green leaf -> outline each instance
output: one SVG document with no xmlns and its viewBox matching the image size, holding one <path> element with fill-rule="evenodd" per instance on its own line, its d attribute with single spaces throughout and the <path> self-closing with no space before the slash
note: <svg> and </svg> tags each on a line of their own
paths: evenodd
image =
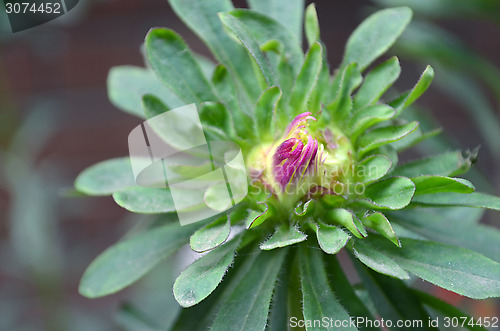
<svg viewBox="0 0 500 331">
<path fill-rule="evenodd" d="M 317 14 L 316 8 L 314 3 L 307 6 L 305 13 L 305 32 L 306 38 L 310 47 L 316 42 L 320 40 L 320 29 Z"/>
<path fill-rule="evenodd" d="M 334 223 L 339 224 L 347 228 L 352 234 L 358 238 L 362 238 L 367 236 L 366 230 L 360 220 L 351 212 L 345 209 L 341 208 L 337 208 L 330 211 L 326 216 L 328 221 Z"/>
<path fill-rule="evenodd" d="M 138 187 L 133 187 L 113 193 L 113 198 L 118 205 L 132 212 L 149 214 L 152 213 L 166 213 L 175 211 L 175 207 L 169 189 Z"/>
<path fill-rule="evenodd" d="M 403 248 L 397 248 L 389 244 L 382 238 L 374 235 L 366 239 L 382 253 L 390 257 L 404 269 L 429 282 L 458 294 L 476 299 L 484 299 L 490 297 L 496 297 L 500 295 L 500 264 L 477 253 L 458 247 L 434 242 L 402 238 L 401 240 Z"/>
<path fill-rule="evenodd" d="M 384 214 L 379 212 L 375 212 L 362 218 L 362 223 L 366 226 L 376 231 L 385 237 L 393 242 L 396 246 L 401 247 L 400 242 L 395 233 L 389 221 Z"/>
<path fill-rule="evenodd" d="M 245 92 L 240 96 L 246 102 L 251 102 L 258 97 L 259 87 L 252 67 L 249 63 L 250 59 L 245 49 L 226 34 L 217 13 L 230 11 L 234 8 L 230 0 L 169 0 L 170 5 L 176 13 L 184 22 L 188 26 L 202 39 L 219 62 L 226 66 L 234 76 L 237 89 Z"/>
<path fill-rule="evenodd" d="M 235 137 L 235 130 L 231 116 L 228 110 L 222 103 L 218 102 L 205 102 L 200 104 L 198 113 L 204 130 L 207 135 L 207 138 L 214 138 L 211 140 L 226 140 L 230 137 Z M 217 136 L 221 139 L 216 139 Z"/>
<path fill-rule="evenodd" d="M 317 42 L 312 45 L 307 53 L 302 67 L 295 81 L 291 94 L 289 104 L 293 117 L 303 112 L 308 109 L 307 105 L 314 87 L 319 77 L 322 65 L 322 47 L 320 43 Z"/>
<path fill-rule="evenodd" d="M 419 128 L 406 136 L 400 140 L 392 143 L 393 147 L 399 152 L 405 151 L 406 150 L 424 141 L 434 137 L 442 133 L 442 128 L 438 128 L 425 132 L 424 133 L 420 126 Z"/>
<path fill-rule="evenodd" d="M 142 98 L 142 103 L 141 105 L 144 110 L 144 114 L 145 114 L 147 119 L 150 119 L 154 117 L 162 114 L 169 111 L 170 110 L 157 96 L 150 94 L 145 94 Z"/>
<path fill-rule="evenodd" d="M 191 119 L 187 121 L 180 108 L 179 107 L 176 111 L 169 114 L 168 120 L 148 121 L 148 123 L 156 134 L 165 142 L 180 151 L 183 150 L 190 149 L 194 146 L 200 145 L 200 141 L 205 141 L 205 136 L 201 132 L 203 129 L 201 122 Z M 145 95 L 143 98 L 143 106 L 146 117 L 151 118 L 171 110 L 162 103 L 160 99 L 152 95 Z M 192 107 L 194 105 L 187 105 L 186 108 Z"/>
<path fill-rule="evenodd" d="M 368 293 L 381 317 L 385 320 L 390 320 L 394 323 L 399 320 L 404 321 L 415 321 L 411 323 L 421 323 L 420 327 L 415 324 L 413 329 L 426 330 L 436 330 L 428 326 L 429 316 L 418 299 L 408 287 L 401 280 L 385 276 L 366 268 L 354 259 L 352 259 L 360 277 L 368 292 Z"/>
<path fill-rule="evenodd" d="M 446 316 L 451 317 L 455 317 L 462 321 L 464 317 L 467 317 L 467 323 L 473 318 L 450 304 L 443 301 L 438 298 L 421 291 L 414 289 L 412 289 L 413 294 L 426 306 Z M 462 327 L 472 330 L 482 330 L 487 331 L 487 329 L 475 323 L 473 326 L 466 323 Z M 443 323 L 441 321 L 440 325 Z M 476 319 L 473 320 L 476 321 Z"/>
<path fill-rule="evenodd" d="M 287 252 L 286 248 L 267 252 L 258 252 L 256 258 L 248 261 L 252 265 L 249 267 L 242 266 L 238 272 L 245 272 L 238 283 L 234 287 L 228 288 L 227 297 L 222 303 L 218 314 L 212 326 L 212 330 L 229 331 L 258 330 L 264 330 L 267 323 L 270 302 L 277 279 L 280 270 Z"/>
<path fill-rule="evenodd" d="M 363 82 L 353 101 L 354 103 L 354 109 L 359 109 L 377 102 L 380 98 L 387 90 L 396 81 L 400 74 L 401 68 L 397 57 L 393 57 L 377 66 L 368 73 Z"/>
<path fill-rule="evenodd" d="M 432 176 L 427 175 L 410 178 L 415 184 L 416 188 L 415 195 L 430 194 L 434 193 L 447 192 L 465 193 L 469 193 L 474 192 L 475 188 L 472 183 L 467 180 L 459 178 L 455 178 L 440 176 Z"/>
<path fill-rule="evenodd" d="M 214 72 L 216 66 L 214 62 L 210 59 L 206 57 L 199 54 L 193 53 L 194 57 L 204 75 L 208 82 L 210 80 Z"/>
<path fill-rule="evenodd" d="M 254 35 L 254 31 L 251 30 L 232 14 L 236 11 L 225 13 L 219 13 L 219 16 L 222 22 L 237 38 L 244 46 L 255 60 L 262 73 L 263 76 L 269 86 L 276 85 L 277 83 L 277 78 L 269 60 L 260 48 L 258 41 Z"/>
<path fill-rule="evenodd" d="M 375 320 L 364 303 L 356 293 L 353 287 L 346 276 L 341 267 L 336 256 L 332 255 L 325 255 L 324 260 L 326 264 L 326 270 L 330 281 L 330 285 L 333 291 L 346 310 L 348 311 L 351 317 L 363 317 L 370 320 Z M 360 329 L 363 330 L 379 330 L 378 328 L 366 326 Z"/>
<path fill-rule="evenodd" d="M 368 66 L 377 58 L 388 50 L 407 26 L 411 19 L 412 15 L 411 9 L 407 7 L 401 7 L 397 8 L 392 8 L 379 11 L 373 14 L 362 22 L 351 35 L 347 43 L 343 61 L 343 65 L 353 62 L 357 62 L 362 71 Z"/>
<path fill-rule="evenodd" d="M 213 249 L 222 244 L 228 239 L 230 233 L 231 227 L 231 223 L 227 215 L 222 216 L 222 217 L 198 230 L 191 236 L 190 241 L 190 245 L 193 250 L 197 252 L 204 252 Z"/>
<path fill-rule="evenodd" d="M 393 108 L 386 105 L 381 104 L 379 105 L 370 105 L 360 109 L 356 110 L 353 114 L 349 122 L 349 125 L 351 133 L 352 141 L 355 141 L 359 135 L 363 134 L 367 129 L 373 126 L 378 123 L 385 121 L 394 117 L 396 112 Z"/>
<path fill-rule="evenodd" d="M 424 175 L 447 176 L 455 176 L 466 172 L 477 159 L 477 153 L 469 153 L 464 157 L 460 151 L 453 151 L 416 160 L 407 163 L 399 166 L 394 170 L 393 174 L 399 176 L 414 177 Z"/>
<path fill-rule="evenodd" d="M 304 57 L 303 51 L 301 46 L 301 42 L 293 35 L 281 24 L 272 18 L 254 11 L 243 9 L 235 9 L 226 14 L 233 16 L 239 23 L 243 27 L 249 31 L 259 46 L 262 46 L 271 40 L 277 40 L 283 47 L 285 56 L 293 70 L 294 76 L 298 73 L 303 61 Z"/>
<path fill-rule="evenodd" d="M 412 199 L 415 191 L 415 184 L 409 179 L 405 177 L 391 177 L 391 178 L 369 185 L 365 191 L 366 200 L 360 200 L 359 202 L 375 209 L 401 209 L 407 206 Z"/>
<path fill-rule="evenodd" d="M 326 107 L 329 111 L 331 119 L 333 119 L 337 122 L 341 122 L 349 119 L 353 108 L 351 96 L 352 91 L 362 82 L 362 77 L 357 63 L 352 63 L 341 68 L 335 77 L 332 84 L 335 97 L 334 101 Z"/>
<path fill-rule="evenodd" d="M 337 254 L 347 243 L 351 237 L 338 227 L 327 224 L 321 223 L 315 223 L 310 225 L 316 233 L 318 243 L 321 248 L 325 253 L 330 254 Z"/>
<path fill-rule="evenodd" d="M 382 274 L 400 279 L 408 279 L 410 278 L 407 272 L 404 270 L 395 262 L 389 257 L 381 252 L 375 247 L 369 243 L 362 240 L 356 240 L 353 245 L 353 250 L 356 257 L 364 264 L 375 271 Z"/>
<path fill-rule="evenodd" d="M 268 136 L 273 137 L 275 131 L 276 119 L 276 114 L 278 103 L 281 99 L 282 93 L 281 89 L 277 86 L 273 86 L 263 91 L 257 103 L 255 110 L 255 120 L 257 132 L 260 137 L 264 137 Z"/>
<path fill-rule="evenodd" d="M 149 62 L 160 79 L 182 100 L 187 103 L 208 101 L 212 101 L 216 100 L 211 87 L 184 41 L 172 30 L 161 28 L 157 28 L 149 31 L 145 41 L 146 54 Z"/>
<path fill-rule="evenodd" d="M 81 280 L 79 287 L 79 292 L 83 295 L 90 298 L 96 298 L 114 293 L 128 286 L 136 281 L 140 278 L 166 257 L 174 252 L 187 242 L 189 237 L 193 230 L 200 226 L 201 223 L 184 226 L 175 223 L 156 228 L 140 234 L 112 246 L 99 255 L 90 265 L 85 272 Z"/>
<path fill-rule="evenodd" d="M 500 231 L 492 227 L 478 224 L 476 220 L 484 214 L 481 210 L 473 208 L 458 207 L 456 208 L 442 208 L 434 210 L 430 208 L 410 210 L 399 213 L 390 213 L 391 221 L 415 233 L 431 240 L 470 249 L 498 262 L 500 262 L 500 244 Z M 493 243 L 487 245 L 484 243 Z"/>
<path fill-rule="evenodd" d="M 292 225 L 284 224 L 277 228 L 275 233 L 268 239 L 264 242 L 259 245 L 260 249 L 265 250 L 270 250 L 295 244 L 303 241 L 307 239 L 307 235 L 303 233 L 296 227 Z"/>
<path fill-rule="evenodd" d="M 278 22 L 289 31 L 290 31 L 300 45 L 302 38 L 302 22 L 304 7 L 304 0 L 248 0 L 251 9 L 259 12 L 272 18 Z"/>
<path fill-rule="evenodd" d="M 284 325 L 288 324 L 289 319 L 291 316 L 287 302 L 292 288 L 290 282 L 292 269 L 292 265 L 286 262 L 291 260 L 289 257 L 285 261 L 283 267 L 278 276 L 279 282 L 276 283 L 273 296 L 271 302 L 267 326 L 265 330 L 268 331 L 281 331 Z"/>
<path fill-rule="evenodd" d="M 160 98 L 161 101 L 172 108 L 180 107 L 184 104 L 175 94 L 160 81 L 153 71 L 143 68 L 131 66 L 118 66 L 112 68 L 108 74 L 107 85 L 108 93 L 110 101 L 117 107 L 129 113 L 137 116 L 141 118 L 146 118 L 142 108 L 142 96 L 145 94 L 153 94 Z"/>
<path fill-rule="evenodd" d="M 448 192 L 450 193 L 440 193 L 416 196 L 412 202 L 414 203 L 431 206 L 458 206 L 469 207 L 484 208 L 496 210 L 500 210 L 500 198 L 489 194 L 477 192 L 467 194 Z"/>
<path fill-rule="evenodd" d="M 434 71 L 432 67 L 428 65 L 424 71 L 416 84 L 411 91 L 408 92 L 394 102 L 389 104 L 397 109 L 398 116 L 401 112 L 401 111 L 409 106 L 417 100 L 427 89 L 430 85 L 433 79 L 434 75 Z"/>
<path fill-rule="evenodd" d="M 357 142 L 358 148 L 358 154 L 362 155 L 371 150 L 381 146 L 398 140 L 402 138 L 413 131 L 418 127 L 418 122 L 414 121 L 403 125 L 383 127 L 374 129 L 364 134 L 359 138 Z"/>
<path fill-rule="evenodd" d="M 172 329 L 173 331 L 209 330 L 220 308 L 221 304 L 228 296 L 236 284 L 240 283 L 244 278 L 242 273 L 248 270 L 256 256 L 245 254 L 251 252 L 243 248 L 242 254 L 233 260 L 233 265 L 229 268 L 224 276 L 223 280 L 209 296 L 199 303 L 191 307 L 180 309 L 179 313 Z M 239 250 L 245 245 L 241 244 Z M 172 295 L 176 305 L 175 297 Z"/>
<path fill-rule="evenodd" d="M 185 308 L 190 307 L 200 302 L 213 292 L 218 285 L 222 280 L 227 270 L 233 261 L 235 252 L 240 243 L 240 237 L 238 237 L 216 248 L 194 262 L 183 271 L 175 281 L 173 290 L 175 298 L 180 305 Z"/>
<path fill-rule="evenodd" d="M 392 161 L 384 155 L 376 154 L 375 155 L 371 155 L 356 164 L 355 169 L 355 173 L 357 177 L 358 182 L 366 184 L 373 182 L 383 177 L 388 173 L 392 166 Z"/>
<path fill-rule="evenodd" d="M 301 247 L 299 253 L 301 285 L 303 296 L 303 309 L 304 319 L 309 321 L 322 320 L 323 317 L 327 316 L 334 319 L 334 321 L 349 321 L 350 317 L 343 306 L 339 302 L 329 287 L 327 275 L 325 271 L 320 251 L 306 247 Z M 353 326 L 340 327 L 319 327 L 316 325 L 306 326 L 306 330 L 358 330 Z"/>
<path fill-rule="evenodd" d="M 123 157 L 100 162 L 91 166 L 80 173 L 75 181 L 75 188 L 79 191 L 89 195 L 111 195 L 112 193 L 135 185 L 135 182 L 129 157 Z"/>
<path fill-rule="evenodd" d="M 246 124 L 253 121 L 249 115 L 243 111 L 244 107 L 238 102 L 239 96 L 235 87 L 235 81 L 225 66 L 220 64 L 215 68 L 212 78 L 212 83 L 217 95 L 221 101 L 225 104 L 227 109 L 229 109 L 233 118 L 233 124 L 237 133 L 242 137 L 250 136 L 251 131 L 251 126 Z M 250 112 L 249 108 L 248 112 Z"/>
<path fill-rule="evenodd" d="M 271 216 L 271 212 L 267 212 L 269 211 L 267 204 L 263 203 L 258 203 L 265 206 L 265 210 L 252 210 L 254 209 L 249 210 L 245 220 L 245 225 L 246 229 L 250 229 L 256 227 L 261 224 L 267 220 L 267 218 Z"/>
</svg>

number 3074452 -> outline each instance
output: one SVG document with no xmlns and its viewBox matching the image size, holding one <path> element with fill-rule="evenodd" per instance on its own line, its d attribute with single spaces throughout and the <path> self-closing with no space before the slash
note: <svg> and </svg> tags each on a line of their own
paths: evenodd
<svg viewBox="0 0 500 331">
<path fill-rule="evenodd" d="M 16 14 L 34 13 L 57 14 L 61 14 L 61 4 L 56 2 L 57 3 L 46 2 L 48 3 L 41 3 L 39 4 L 26 2 L 24 3 L 19 3 L 6 3 L 6 13 L 9 14 L 13 13 Z"/>
</svg>

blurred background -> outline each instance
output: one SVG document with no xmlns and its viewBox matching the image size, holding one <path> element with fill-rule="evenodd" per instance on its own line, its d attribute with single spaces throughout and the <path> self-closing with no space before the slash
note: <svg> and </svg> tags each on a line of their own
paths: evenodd
<svg viewBox="0 0 500 331">
<path fill-rule="evenodd" d="M 114 203 L 111 197 L 96 198 L 78 197 L 72 190 L 73 180 L 85 168 L 101 160 L 127 155 L 127 135 L 141 120 L 114 108 L 108 100 L 106 86 L 107 74 L 111 67 L 119 65 L 144 65 L 140 47 L 150 27 L 166 26 L 179 32 L 194 51 L 210 57 L 208 50 L 176 17 L 165 0 L 82 0 L 73 10 L 50 23 L 12 34 L 2 2 L 0 12 L 0 330 L 110 330 L 133 329 L 123 312 L 128 307 L 122 305 L 125 300 L 139 301 L 146 312 L 161 315 L 166 326 L 175 315 L 177 307 L 171 296 L 171 279 L 179 272 L 163 265 L 138 285 L 110 297 L 92 300 L 81 297 L 77 290 L 80 277 L 93 258 L 140 223 L 143 218 L 126 212 Z M 481 146 L 476 169 L 469 175 L 480 190 L 499 195 L 500 184 L 500 2 L 496 0 L 386 0 L 340 1 L 316 0 L 321 28 L 321 37 L 327 47 L 330 65 L 334 69 L 341 61 L 345 42 L 356 26 L 376 8 L 406 4 L 414 8 L 416 19 L 389 54 L 398 54 L 402 65 L 402 74 L 395 87 L 401 91 L 412 87 L 427 64 L 433 65 L 437 76 L 430 89 L 407 116 L 419 119 L 425 131 L 441 126 L 444 133 L 427 142 L 417 150 L 406 151 L 403 158 L 414 158 L 419 154 L 459 148 L 466 150 Z M 475 316 L 500 316 L 498 305 L 492 300 L 474 302 L 438 289 L 428 289 Z M 481 222 L 498 226 L 499 213 L 486 213 Z M 245 1 L 235 1 L 236 7 L 246 7 Z"/>
</svg>

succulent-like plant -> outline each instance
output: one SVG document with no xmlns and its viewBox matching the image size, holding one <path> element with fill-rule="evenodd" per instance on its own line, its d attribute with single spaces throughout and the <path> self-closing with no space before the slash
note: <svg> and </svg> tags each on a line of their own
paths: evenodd
<svg viewBox="0 0 500 331">
<path fill-rule="evenodd" d="M 307 6 L 304 22 L 308 51 L 302 52 L 302 27 L 303 1 L 249 0 L 250 9 L 234 9 L 228 0 L 169 0 L 170 4 L 183 21 L 206 43 L 219 65 L 193 54 L 178 34 L 169 29 L 154 28 L 146 36 L 145 52 L 150 68 L 114 67 L 109 76 L 109 96 L 117 107 L 146 119 L 186 104 L 196 102 L 207 140 L 231 140 L 241 146 L 248 173 L 248 196 L 229 211 L 207 221 L 181 226 L 175 220 L 175 209 L 169 189 L 139 187 L 134 183 L 129 158 L 108 160 L 88 168 L 75 181 L 76 190 L 91 195 L 111 195 L 119 205 L 132 212 L 161 214 L 150 229 L 118 243 L 101 254 L 89 267 L 81 281 L 80 292 L 87 297 L 95 298 L 119 291 L 140 278 L 162 260 L 188 242 L 195 252 L 207 252 L 183 271 L 176 280 L 173 289 L 176 300 L 183 308 L 173 329 L 253 330 L 286 329 L 293 321 L 309 330 L 370 328 L 365 325 L 345 323 L 352 318 L 422 321 L 426 329 L 431 315 L 466 316 L 441 300 L 409 287 L 412 275 L 464 296 L 480 299 L 500 296 L 500 286 L 499 231 L 474 224 L 479 214 L 472 208 L 449 208 L 455 206 L 500 209 L 500 198 L 477 192 L 468 180 L 454 177 L 465 173 L 475 161 L 477 153 L 454 151 L 398 164 L 399 152 L 435 135 L 439 131 L 421 132 L 418 122 L 408 122 L 399 117 L 430 85 L 435 72 L 428 66 L 412 89 L 391 100 L 385 100 L 385 93 L 401 73 L 397 57 L 372 65 L 397 39 L 411 19 L 411 9 L 404 7 L 386 9 L 369 16 L 348 39 L 342 64 L 332 73 L 326 61 L 326 47 L 321 41 L 315 5 Z M 356 288 L 350 284 L 335 255 L 345 247 L 362 281 Z"/>
</svg>

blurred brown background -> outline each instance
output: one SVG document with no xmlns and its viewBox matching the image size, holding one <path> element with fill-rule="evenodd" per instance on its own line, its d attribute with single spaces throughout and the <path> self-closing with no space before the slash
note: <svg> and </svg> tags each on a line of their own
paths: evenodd
<svg viewBox="0 0 500 331">
<path fill-rule="evenodd" d="M 60 198 L 81 170 L 99 161 L 128 154 L 127 135 L 141 121 L 114 108 L 107 99 L 106 80 L 109 69 L 117 65 L 144 65 L 140 47 L 150 27 L 165 26 L 178 31 L 194 51 L 210 56 L 207 49 L 176 17 L 165 0 L 120 0 L 86 1 L 82 0 L 75 9 L 53 22 L 14 34 L 10 30 L 4 13 L 0 14 L 0 148 L 5 151 L 12 146 L 32 163 L 26 168 L 13 166 L 0 176 L 0 262 L 0 330 L 34 330 L 51 329 L 74 330 L 115 330 L 111 316 L 123 293 L 97 300 L 84 299 L 77 292 L 79 279 L 91 260 L 120 237 L 136 220 L 109 198 Z M 352 31 L 374 6 L 371 1 L 337 1 L 317 0 L 317 6 L 321 27 L 321 36 L 328 48 L 329 62 L 333 68 L 340 63 L 345 42 Z M 446 131 L 455 136 L 464 149 L 486 144 L 477 130 L 459 109 L 461 105 L 432 88 L 419 103 L 432 111 Z M 499 26 L 480 20 L 453 20 L 442 21 L 440 25 L 456 34 L 471 48 L 498 66 L 500 62 Z M 19 244 L 12 246 L 7 242 L 11 228 L 8 219 L 23 218 L 33 205 L 51 209 L 45 224 L 39 208 L 32 212 L 33 219 L 16 231 Z M 397 85 L 401 90 L 411 87 L 425 66 L 402 60 L 402 75 Z M 499 175 L 498 166 L 486 147 L 481 149 L 478 166 L 494 183 L 498 183 Z M 17 261 L 23 257 L 23 250 L 48 250 L 36 261 Z M 466 303 L 468 310 L 475 309 L 474 314 L 499 314 L 488 302 L 473 308 Z M 46 242 L 34 244 L 26 229 L 44 234 Z M 35 182 L 42 188 L 37 196 L 30 187 Z M 22 138 L 18 133 L 23 124 L 27 132 Z M 236 1 L 235 6 L 244 7 L 244 1 Z M 13 189 L 18 185 L 26 187 L 26 191 Z M 31 126 L 25 126 L 26 118 L 31 118 Z M 450 301 L 460 298 L 444 296 Z M 172 291 L 167 285 L 163 291 Z M 495 104 L 492 96 L 488 94 L 491 102 Z"/>
</svg>

